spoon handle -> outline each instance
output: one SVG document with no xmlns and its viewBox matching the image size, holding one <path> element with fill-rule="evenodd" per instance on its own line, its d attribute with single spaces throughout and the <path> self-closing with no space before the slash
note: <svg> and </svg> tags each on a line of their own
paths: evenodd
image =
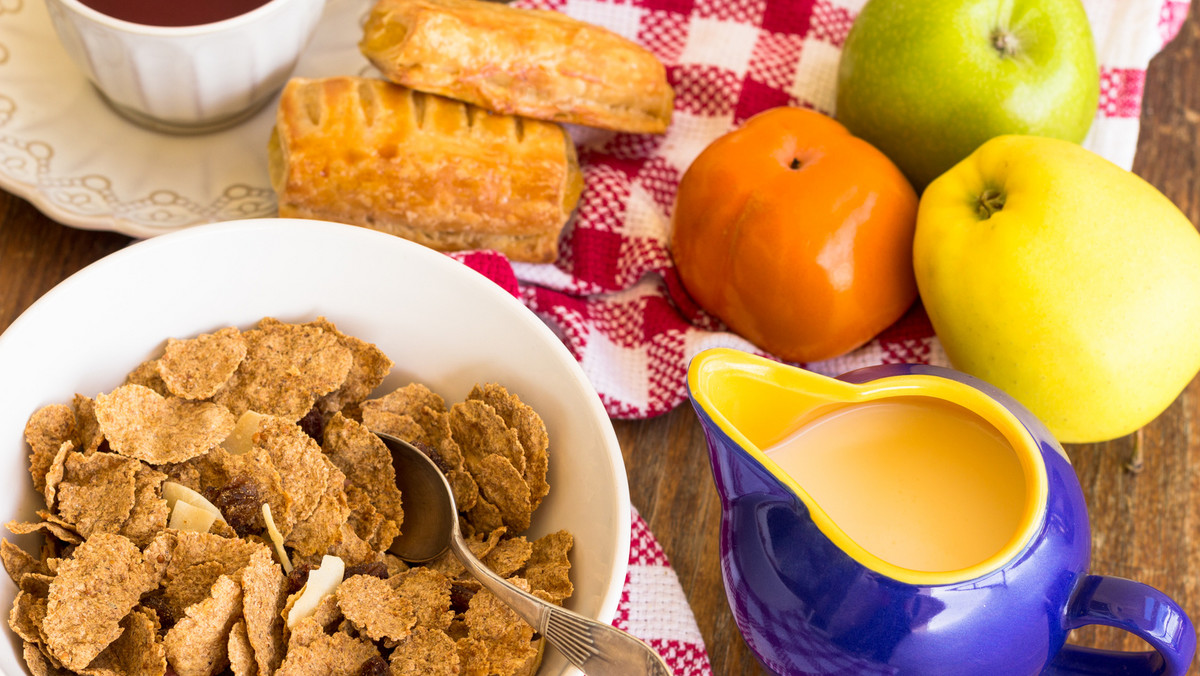
<svg viewBox="0 0 1200 676">
<path fill-rule="evenodd" d="M 472 554 L 458 531 L 454 529 L 452 540 L 452 549 L 461 562 L 475 578 L 539 632 L 572 663 L 589 676 L 671 676 L 671 671 L 659 655 L 641 640 L 608 624 L 593 620 L 538 598 L 508 583 L 484 565 Z"/>
</svg>

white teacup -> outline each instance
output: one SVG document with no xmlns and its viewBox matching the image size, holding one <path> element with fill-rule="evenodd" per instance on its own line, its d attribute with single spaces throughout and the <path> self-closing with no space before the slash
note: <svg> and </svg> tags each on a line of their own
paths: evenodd
<svg viewBox="0 0 1200 676">
<path fill-rule="evenodd" d="M 106 15 L 76 0 L 46 0 L 52 23 L 69 56 L 117 112 L 144 127 L 171 133 L 204 133 L 232 126 L 256 113 L 287 80 L 312 35 L 323 10 L 326 0 L 271 0 L 250 11 L 212 23 L 184 26 L 162 26 L 134 23 Z"/>
</svg>

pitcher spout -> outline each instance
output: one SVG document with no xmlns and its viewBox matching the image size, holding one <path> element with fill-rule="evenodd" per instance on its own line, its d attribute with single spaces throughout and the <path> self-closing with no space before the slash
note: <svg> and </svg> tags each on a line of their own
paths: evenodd
<svg viewBox="0 0 1200 676">
<path fill-rule="evenodd" d="M 725 505 L 752 494 L 769 494 L 796 503 L 798 518 L 810 520 L 827 540 L 868 569 L 908 584 L 951 584 L 994 572 L 1018 554 L 1039 528 L 1047 497 L 1046 472 L 1038 442 L 1006 407 L 976 387 L 938 374 L 873 367 L 871 380 L 836 379 L 737 350 L 719 348 L 702 352 L 691 361 L 688 377 L 689 392 L 707 436 L 717 489 Z"/>
</svg>

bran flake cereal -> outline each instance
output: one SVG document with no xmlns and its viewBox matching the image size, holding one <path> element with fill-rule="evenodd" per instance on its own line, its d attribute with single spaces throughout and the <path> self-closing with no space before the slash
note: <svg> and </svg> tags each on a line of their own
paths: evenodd
<svg viewBox="0 0 1200 676">
<path fill-rule="evenodd" d="M 98 450 L 100 445 L 104 438 L 95 415 L 95 403 L 93 399 L 76 393 L 72 403 L 75 417 L 75 432 L 77 445 L 86 456 Z"/>
<path fill-rule="evenodd" d="M 228 327 L 211 334 L 205 334 L 189 339 L 168 339 L 163 356 L 156 361 L 156 370 L 170 394 L 186 399 L 206 399 L 212 396 L 224 385 L 237 369 L 247 352 L 247 347 L 241 332 L 234 327 Z"/>
<path fill-rule="evenodd" d="M 323 396 L 318 402 L 319 409 L 328 413 L 338 412 L 347 407 L 353 412 L 382 382 L 394 364 L 391 359 L 375 346 L 362 340 L 340 332 L 333 323 L 323 318 L 307 324 L 323 330 L 335 336 L 339 345 L 349 350 L 351 357 L 351 365 L 344 381 L 338 389 Z"/>
<path fill-rule="evenodd" d="M 45 573 L 48 569 L 46 562 L 38 560 L 24 550 L 5 539 L 0 539 L 0 559 L 5 570 L 13 581 L 19 586 L 23 577 L 29 573 Z"/>
<path fill-rule="evenodd" d="M 533 588 L 547 593 L 559 604 L 574 593 L 573 586 L 567 573 L 570 567 L 568 555 L 574 544 L 574 538 L 569 532 L 561 530 L 546 535 L 532 542 L 530 556 L 525 565 L 525 577 Z"/>
<path fill-rule="evenodd" d="M 164 645 L 158 635 L 159 625 L 158 620 L 154 613 L 144 608 L 137 608 L 125 617 L 121 623 L 124 632 L 101 653 L 89 666 L 85 672 L 91 676 L 124 676 L 134 674 L 149 676 L 161 676 L 166 673 L 167 663 Z"/>
<path fill-rule="evenodd" d="M 140 385 L 149 389 L 164 397 L 172 395 L 158 372 L 158 359 L 151 359 L 142 363 L 127 375 L 124 384 L 129 385 Z"/>
<path fill-rule="evenodd" d="M 257 667 L 254 658 L 253 649 L 249 642 L 245 621 L 239 620 L 231 629 L 228 639 L 227 652 L 230 663 L 230 668 L 235 676 L 255 676 Z"/>
<path fill-rule="evenodd" d="M 269 318 L 260 323 L 259 328 L 243 333 L 247 348 L 246 357 L 224 388 L 213 397 L 213 401 L 228 408 L 235 417 L 248 410 L 270 415 L 276 415 L 293 421 L 298 420 L 310 410 L 317 397 L 331 393 L 343 384 L 353 362 L 353 356 L 350 350 L 340 345 L 336 336 L 316 326 L 286 324 Z"/>
<path fill-rule="evenodd" d="M 324 317 L 296 325 L 267 317 L 249 331 L 232 327 L 194 337 L 168 337 L 161 354 L 142 362 L 114 389 L 37 409 L 25 425 L 33 488 L 46 500 L 37 520 L 7 524 L 15 535 L 41 534 L 44 542 L 37 556 L 0 539 L 0 561 L 19 588 L 8 620 L 32 674 L 209 676 L 222 671 L 240 674 L 461 674 L 525 676 L 537 670 L 545 640 L 469 576 L 450 552 L 427 564 L 409 565 L 386 551 L 403 527 L 405 512 L 388 449 L 374 433 L 388 432 L 419 445 L 445 473 L 454 493 L 469 548 L 498 574 L 539 597 L 561 603 L 570 596 L 570 534 L 556 533 L 531 541 L 522 534 L 545 493 L 549 442 L 538 414 L 497 383 L 480 383 L 465 400 L 451 405 L 423 384 L 413 382 L 372 398 L 394 363 L 376 347 L 342 332 Z M 327 557 L 345 569 L 340 578 L 313 588 L 311 613 L 289 628 L 284 619 L 306 588 L 308 573 Z M 177 518 L 188 512 L 211 514 L 212 520 Z M 269 513 L 279 541 L 277 548 L 264 515 Z"/>
<path fill-rule="evenodd" d="M 389 584 L 394 587 L 401 596 L 408 598 L 412 601 L 417 617 L 417 627 L 421 628 L 447 630 L 453 621 L 455 613 L 451 609 L 451 582 L 445 575 L 426 567 L 412 568 L 398 577 L 396 583 L 389 580 Z"/>
<path fill-rule="evenodd" d="M 538 647 L 533 638 L 533 628 L 526 624 L 506 605 L 486 589 L 474 594 L 464 618 L 468 631 L 467 639 L 460 639 L 459 644 L 467 646 L 470 659 L 466 660 L 468 673 L 517 673 L 538 653 Z M 509 582 L 529 592 L 528 584 L 519 578 L 509 578 Z"/>
<path fill-rule="evenodd" d="M 517 431 L 509 427 L 502 417 L 489 405 L 479 400 L 467 400 L 450 407 L 450 423 L 452 434 L 464 451 L 465 465 L 475 474 L 479 465 L 485 455 L 498 454 L 505 458 L 522 475 L 524 471 L 525 455 Z"/>
<path fill-rule="evenodd" d="M 47 532 L 60 542 L 72 545 L 76 545 L 82 542 L 83 538 L 70 527 L 57 522 L 44 520 L 39 522 L 22 522 L 10 521 L 6 526 L 11 533 L 18 535 L 24 535 L 42 531 Z"/>
<path fill-rule="evenodd" d="M 212 586 L 208 597 L 186 609 L 186 616 L 168 630 L 163 641 L 168 661 L 178 676 L 210 676 L 218 666 L 223 666 L 227 659 L 228 636 L 239 617 L 242 605 L 242 592 L 240 586 L 229 576 L 221 575 Z"/>
<path fill-rule="evenodd" d="M 474 386 L 467 399 L 478 399 L 491 406 L 510 428 L 515 429 L 525 454 L 524 480 L 529 484 L 533 510 L 537 507 L 548 492 L 549 488 L 546 478 L 548 467 L 548 454 L 549 438 L 543 421 L 532 408 L 525 404 L 514 394 L 509 393 L 502 387 L 493 383 Z"/>
<path fill-rule="evenodd" d="M 506 578 L 515 574 L 524 566 L 531 556 L 533 547 L 523 535 L 511 538 L 504 539 L 497 543 L 496 547 L 481 559 L 486 566 L 502 577 Z"/>
<path fill-rule="evenodd" d="M 419 443 L 437 451 L 440 460 L 451 468 L 462 466 L 462 452 L 451 433 L 444 399 L 420 383 L 412 383 L 383 397 L 365 402 L 363 406 L 363 422 L 373 431 L 389 433 L 411 443 Z"/>
<path fill-rule="evenodd" d="M 154 582 L 144 564 L 141 552 L 124 536 L 101 532 L 94 534 L 77 547 L 71 559 L 61 564 L 57 575 L 50 584 L 46 615 L 42 623 L 48 650 L 66 667 L 77 671 L 83 669 L 123 632 L 120 622 L 138 602 L 142 594 L 150 590 Z"/>
<path fill-rule="evenodd" d="M 312 618 L 306 618 L 295 627 L 288 645 L 287 656 L 276 676 L 359 676 L 364 662 L 380 656 L 379 650 L 370 641 L 339 631 L 329 634 Z"/>
<path fill-rule="evenodd" d="M 18 636 L 27 642 L 37 643 L 41 641 L 40 628 L 45 619 L 47 607 L 47 597 L 19 590 L 9 617 L 9 625 Z"/>
<path fill-rule="evenodd" d="M 63 476 L 57 487 L 57 513 L 85 539 L 95 532 L 118 532 L 127 519 L 135 505 L 136 477 L 140 464 L 137 460 L 110 453 L 97 452 L 88 457 L 71 451 L 65 458 Z"/>
<path fill-rule="evenodd" d="M 33 676 L 55 676 L 65 673 L 60 666 L 56 666 L 51 663 L 46 655 L 42 653 L 37 644 L 26 641 L 23 647 L 23 656 Z"/>
<path fill-rule="evenodd" d="M 146 546 L 160 532 L 166 528 L 169 512 L 166 501 L 161 497 L 163 483 L 167 478 L 166 474 L 141 463 L 134 476 L 134 502 L 128 517 L 122 525 L 119 532 L 140 547 Z"/>
<path fill-rule="evenodd" d="M 100 429 L 113 452 L 155 464 L 183 461 L 205 453 L 229 434 L 236 420 L 229 410 L 211 403 L 190 401 L 175 397 L 165 397 L 144 386 L 132 384 L 121 386 L 109 394 L 96 396 L 95 412 Z"/>
<path fill-rule="evenodd" d="M 398 525 L 404 520 L 400 493 L 395 482 L 395 471 L 392 465 L 390 452 L 379 438 L 362 424 L 337 413 L 325 428 L 323 445 L 326 455 L 343 473 L 353 490 L 347 490 L 347 496 L 354 504 L 350 517 L 356 533 L 380 550 L 386 550 L 399 531 Z"/>
<path fill-rule="evenodd" d="M 514 532 L 523 531 L 529 527 L 532 514 L 530 495 L 528 484 L 524 482 L 519 470 L 513 466 L 507 458 L 494 453 L 485 456 L 477 467 L 474 475 L 479 488 L 481 498 L 496 506 L 504 526 Z"/>
<path fill-rule="evenodd" d="M 461 673 L 457 644 L 445 632 L 417 627 L 408 638 L 396 647 L 391 656 L 389 675 L 394 676 L 456 676 Z"/>
<path fill-rule="evenodd" d="M 63 444 L 74 439 L 75 431 L 75 416 L 70 407 L 62 404 L 50 404 L 36 411 L 27 422 L 24 432 L 25 439 L 31 450 L 30 456 L 30 471 L 35 488 L 39 493 L 44 491 L 47 473 L 53 460 Z"/>
<path fill-rule="evenodd" d="M 259 551 L 254 554 L 242 573 L 243 601 L 243 615 L 248 641 L 251 646 L 258 671 L 264 674 L 274 673 L 282 661 L 285 644 L 283 634 L 283 621 L 282 612 L 286 599 L 286 580 L 279 566 L 272 560 L 270 552 Z"/>
<path fill-rule="evenodd" d="M 345 580 L 338 588 L 336 594 L 337 603 L 344 617 L 352 623 L 360 633 L 374 641 L 384 640 L 392 645 L 408 637 L 417 620 L 416 610 L 411 600 L 392 588 L 386 580 L 366 575 L 358 575 Z"/>
<path fill-rule="evenodd" d="M 66 458 L 68 453 L 74 450 L 74 442 L 68 440 L 63 442 L 50 464 L 45 474 L 43 496 L 48 510 L 56 509 L 57 489 L 64 476 Z"/>
</svg>

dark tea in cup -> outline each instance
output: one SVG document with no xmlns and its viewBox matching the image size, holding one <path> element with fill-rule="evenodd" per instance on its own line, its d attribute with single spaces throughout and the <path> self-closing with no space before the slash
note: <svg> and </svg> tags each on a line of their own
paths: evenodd
<svg viewBox="0 0 1200 676">
<path fill-rule="evenodd" d="M 111 17 L 125 21 L 144 25 L 177 27 L 208 24 L 239 16 L 265 4 L 270 0 L 205 0 L 182 2 L 166 2 L 162 0 L 81 0 L 82 4 Z"/>
</svg>

